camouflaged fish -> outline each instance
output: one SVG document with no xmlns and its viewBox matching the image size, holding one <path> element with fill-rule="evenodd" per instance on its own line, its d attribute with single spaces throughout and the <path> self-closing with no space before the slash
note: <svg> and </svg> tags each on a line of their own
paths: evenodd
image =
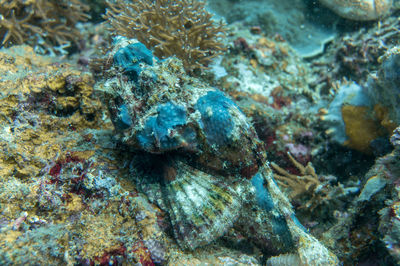
<svg viewBox="0 0 400 266">
<path fill-rule="evenodd" d="M 131 171 L 138 188 L 169 215 L 174 237 L 181 248 L 193 249 L 211 242 L 225 234 L 228 229 L 238 225 L 250 235 L 252 230 L 256 229 L 265 246 L 275 251 L 270 254 L 293 253 L 303 262 L 318 265 L 337 265 L 337 258 L 305 231 L 295 217 L 290 203 L 280 191 L 273 179 L 262 145 L 254 129 L 238 106 L 222 92 L 186 74 L 180 61 L 173 57 L 160 61 L 140 42 L 116 36 L 113 49 L 108 54 L 107 61 L 112 63 L 112 67 L 104 72 L 105 81 L 101 86 L 108 96 L 110 113 L 117 132 L 124 143 L 136 151 L 132 156 Z"/>
</svg>

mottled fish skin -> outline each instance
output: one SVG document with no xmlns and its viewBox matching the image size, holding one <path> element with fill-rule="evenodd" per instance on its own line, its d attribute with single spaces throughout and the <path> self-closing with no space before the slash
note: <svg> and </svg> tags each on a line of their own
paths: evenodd
<svg viewBox="0 0 400 266">
<path fill-rule="evenodd" d="M 392 0 L 319 0 L 323 5 L 327 7 L 340 16 L 347 19 L 361 21 L 376 20 L 388 14 L 392 6 Z"/>
<path fill-rule="evenodd" d="M 245 200 L 255 199 L 254 187 L 249 180 L 266 161 L 265 151 L 254 129 L 238 106 L 224 93 L 194 78 L 187 76 L 179 60 L 170 58 L 161 61 L 151 57 L 151 52 L 137 41 L 116 37 L 115 48 L 110 52 L 108 61 L 114 62 L 114 67 L 104 76 L 111 77 L 104 83 L 109 95 L 109 108 L 114 125 L 123 142 L 138 152 L 132 159 L 131 172 L 139 189 L 147 195 L 149 199 L 161 207 L 169 216 L 173 234 L 178 244 L 184 249 L 193 249 L 211 242 L 221 236 L 234 225 L 241 212 Z"/>
<path fill-rule="evenodd" d="M 248 181 L 244 182 L 237 182 L 236 178 L 230 177 L 230 178 L 204 172 L 197 169 L 186 162 L 185 159 L 179 156 L 166 158 L 161 155 L 155 160 L 153 156 L 138 155 L 133 158 L 135 166 L 131 168 L 134 171 L 132 175 L 139 189 L 148 195 L 149 199 L 168 212 L 170 219 L 173 234 L 180 247 L 192 250 L 200 246 L 206 245 L 224 234 L 233 224 L 241 213 L 243 204 L 243 197 L 251 197 L 253 193 L 252 188 Z M 156 163 L 160 168 L 164 168 L 164 171 L 144 173 L 146 168 Z M 167 172 L 173 174 L 173 178 L 162 176 Z"/>
<path fill-rule="evenodd" d="M 111 53 L 116 66 L 128 79 L 113 78 L 108 80 L 108 85 L 112 90 L 113 97 L 110 101 L 109 107 L 115 127 L 123 134 L 123 138 L 125 143 L 140 150 L 155 154 L 161 154 L 172 151 L 191 155 L 192 163 L 203 169 L 212 170 L 221 175 L 233 175 L 250 178 L 256 173 L 259 167 L 266 161 L 265 153 L 254 129 L 238 106 L 226 95 L 222 92 L 186 75 L 179 60 L 171 57 L 160 62 L 149 58 L 149 52 L 144 46 L 134 42 L 122 39 L 124 46 L 117 43 L 116 48 Z"/>
</svg>

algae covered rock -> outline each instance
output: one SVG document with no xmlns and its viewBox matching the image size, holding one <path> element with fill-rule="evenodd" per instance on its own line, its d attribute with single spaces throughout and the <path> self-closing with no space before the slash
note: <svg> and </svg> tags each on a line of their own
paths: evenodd
<svg viewBox="0 0 400 266">
<path fill-rule="evenodd" d="M 60 64 L 59 59 L 37 55 L 29 46 L 17 46 L 0 50 L 0 110 L 1 146 L 0 167 L 0 265 L 29 265 L 48 264 L 52 265 L 75 264 L 106 264 L 112 261 L 119 263 L 123 260 L 131 264 L 142 262 L 160 263 L 166 260 L 165 247 L 165 236 L 157 224 L 157 214 L 159 210 L 138 194 L 132 185 L 119 179 L 125 175 L 119 165 L 118 153 L 113 148 L 112 133 L 113 125 L 109 119 L 106 108 L 94 94 L 93 89 L 94 81 L 91 74 L 78 69 L 75 65 L 64 62 Z M 141 255 L 148 254 L 147 258 Z"/>
</svg>

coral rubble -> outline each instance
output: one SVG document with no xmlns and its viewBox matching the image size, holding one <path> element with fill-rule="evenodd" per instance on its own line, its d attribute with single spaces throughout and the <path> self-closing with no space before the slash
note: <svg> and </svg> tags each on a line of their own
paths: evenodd
<svg viewBox="0 0 400 266">
<path fill-rule="evenodd" d="M 256 29 L 267 36 L 272 37 L 277 34 L 283 37 L 296 51 L 301 56 L 305 58 L 309 57 L 313 57 L 322 53 L 326 44 L 332 41 L 338 33 L 332 24 L 330 18 L 335 14 L 325 14 L 321 16 L 322 12 L 316 5 L 316 1 L 286 0 L 287 1 L 271 0 L 253 0 L 243 1 L 221 0 L 208 0 L 208 5 L 211 10 L 224 17 L 230 26 L 240 22 L 250 28 Z"/>
</svg>

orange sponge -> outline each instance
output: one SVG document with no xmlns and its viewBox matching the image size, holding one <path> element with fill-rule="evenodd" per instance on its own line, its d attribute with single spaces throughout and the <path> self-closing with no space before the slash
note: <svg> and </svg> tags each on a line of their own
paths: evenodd
<svg viewBox="0 0 400 266">
<path fill-rule="evenodd" d="M 342 117 L 345 124 L 345 129 L 348 140 L 345 141 L 344 145 L 359 151 L 366 153 L 371 153 L 370 146 L 371 141 L 377 138 L 385 135 L 385 129 L 380 126 L 380 122 L 373 113 L 369 112 L 369 108 L 364 106 L 360 106 L 344 105 L 341 110 L 342 112 Z"/>
</svg>

